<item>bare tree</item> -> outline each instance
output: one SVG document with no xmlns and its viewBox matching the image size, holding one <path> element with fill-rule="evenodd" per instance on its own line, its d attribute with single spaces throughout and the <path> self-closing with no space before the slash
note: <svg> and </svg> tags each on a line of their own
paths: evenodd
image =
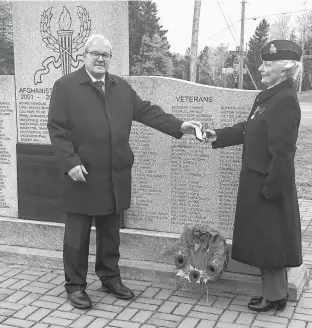
<svg viewBox="0 0 312 328">
<path fill-rule="evenodd" d="M 228 50 L 228 45 L 221 44 L 221 45 L 215 48 L 209 47 L 205 47 L 201 53 L 199 57 L 199 83 L 216 86 L 222 87 L 226 87 L 226 82 L 223 75 L 222 70 L 229 55 Z"/>
<path fill-rule="evenodd" d="M 271 40 L 278 39 L 290 39 L 292 33 L 292 29 L 290 21 L 290 15 L 283 14 L 279 14 L 271 26 L 270 37 Z"/>
<path fill-rule="evenodd" d="M 305 64 L 305 55 L 307 55 L 310 53 L 311 49 L 306 49 L 312 46 L 308 44 L 311 42 L 306 43 L 306 41 L 312 37 L 312 11 L 305 10 L 302 14 L 298 16 L 297 21 L 298 30 L 300 35 L 301 41 L 301 46 L 303 50 L 303 55 L 301 59 L 302 66 L 303 68 L 300 75 L 299 86 L 299 92 L 303 91 L 302 90 L 302 85 L 304 77 L 307 73 L 311 79 L 311 77 Z"/>
<path fill-rule="evenodd" d="M 297 29 L 301 37 L 307 37 L 312 35 L 312 10 L 308 11 L 309 10 L 305 11 L 300 15 L 298 16 L 296 21 L 297 25 Z"/>
</svg>

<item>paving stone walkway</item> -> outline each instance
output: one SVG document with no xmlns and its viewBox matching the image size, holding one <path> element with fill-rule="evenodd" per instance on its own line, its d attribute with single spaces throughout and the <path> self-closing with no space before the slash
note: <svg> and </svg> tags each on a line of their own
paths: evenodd
<svg viewBox="0 0 312 328">
<path fill-rule="evenodd" d="M 80 310 L 73 308 L 67 300 L 63 285 L 64 279 L 62 270 L 56 269 L 50 269 L 1 264 L 0 256 L 0 328 L 20 327 L 25 328 L 60 328 L 64 327 L 79 328 L 111 328 L 115 327 L 128 328 L 154 328 L 158 327 L 181 328 L 287 328 L 312 328 L 312 274 L 298 302 L 290 302 L 285 310 L 281 312 L 271 311 L 265 314 L 259 314 L 249 311 L 246 305 L 250 296 L 225 293 L 209 293 L 208 303 L 206 293 L 187 290 L 182 291 L 178 287 L 131 280 L 125 280 L 126 284 L 135 291 L 136 297 L 133 301 L 118 300 L 115 297 L 99 291 L 100 284 L 95 274 L 89 274 L 87 291 L 93 301 L 94 305 L 90 310 Z M 312 266 L 312 201 L 300 200 L 300 208 L 302 223 L 304 261 L 310 270 Z"/>
</svg>

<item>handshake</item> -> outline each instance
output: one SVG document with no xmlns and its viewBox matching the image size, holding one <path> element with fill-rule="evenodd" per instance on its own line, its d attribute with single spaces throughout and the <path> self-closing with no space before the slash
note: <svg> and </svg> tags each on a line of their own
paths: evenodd
<svg viewBox="0 0 312 328">
<path fill-rule="evenodd" d="M 181 132 L 185 134 L 191 134 L 195 135 L 196 139 L 200 141 L 210 142 L 214 142 L 217 138 L 216 133 L 214 130 L 208 129 L 203 129 L 202 125 L 200 122 L 196 121 L 188 121 L 183 123 L 181 127 Z"/>
</svg>

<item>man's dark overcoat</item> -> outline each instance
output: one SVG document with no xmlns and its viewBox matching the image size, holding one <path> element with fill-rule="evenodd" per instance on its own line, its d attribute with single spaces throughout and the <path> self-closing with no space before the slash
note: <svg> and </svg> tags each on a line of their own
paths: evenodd
<svg viewBox="0 0 312 328">
<path fill-rule="evenodd" d="M 129 142 L 130 131 L 133 119 L 176 138 L 182 138 L 181 127 L 182 121 L 165 112 L 159 107 L 142 100 L 125 80 L 117 76 L 106 73 L 105 80 L 105 96 L 95 87 L 86 71 L 85 66 L 75 72 L 63 77 L 56 81 L 52 92 L 48 117 L 48 128 L 52 145 L 61 167 L 61 204 L 64 210 L 68 212 L 97 216 L 120 212 L 130 207 L 131 187 L 131 168 L 133 164 L 134 158 Z M 70 169 L 83 163 L 88 173 L 85 183 L 72 180 L 67 173 Z"/>
<path fill-rule="evenodd" d="M 242 166 L 240 176 L 233 236 L 232 259 L 263 269 L 277 269 L 300 266 L 302 262 L 301 230 L 299 210 L 295 180 L 295 174 L 294 161 L 296 149 L 296 143 L 301 116 L 301 112 L 293 82 L 287 80 L 271 88 L 260 92 L 256 98 L 251 112 L 246 122 L 238 123 L 232 127 L 216 130 L 218 140 L 212 144 L 213 148 L 220 148 L 233 145 L 243 144 Z"/>
</svg>

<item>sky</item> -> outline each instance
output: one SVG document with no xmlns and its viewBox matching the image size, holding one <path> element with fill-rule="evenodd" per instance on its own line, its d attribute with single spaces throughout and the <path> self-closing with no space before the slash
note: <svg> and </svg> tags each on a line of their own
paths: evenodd
<svg viewBox="0 0 312 328">
<path fill-rule="evenodd" d="M 201 7 L 199 29 L 199 51 L 206 46 L 216 47 L 222 43 L 228 44 L 230 50 L 235 50 L 240 41 L 241 22 L 240 24 L 242 4 L 240 0 L 201 0 Z M 195 0 L 153 0 L 157 5 L 160 22 L 164 29 L 168 30 L 166 35 L 171 46 L 170 51 L 177 53 L 184 54 L 186 50 L 191 44 L 193 18 L 194 6 Z M 247 0 L 245 7 L 245 22 L 244 43 L 246 44 L 253 35 L 257 26 L 263 18 L 267 19 L 269 23 L 273 23 L 279 13 L 290 12 L 292 24 L 295 24 L 296 16 L 304 12 L 296 12 L 305 8 L 312 10 L 312 0 L 307 0 L 304 7 L 304 0 L 293 0 L 289 1 L 281 0 Z M 233 37 L 224 18 L 221 10 L 220 5 L 230 25 L 234 24 Z M 249 18 L 260 17 L 255 20 Z M 225 31 L 219 32 L 224 29 Z"/>
</svg>

